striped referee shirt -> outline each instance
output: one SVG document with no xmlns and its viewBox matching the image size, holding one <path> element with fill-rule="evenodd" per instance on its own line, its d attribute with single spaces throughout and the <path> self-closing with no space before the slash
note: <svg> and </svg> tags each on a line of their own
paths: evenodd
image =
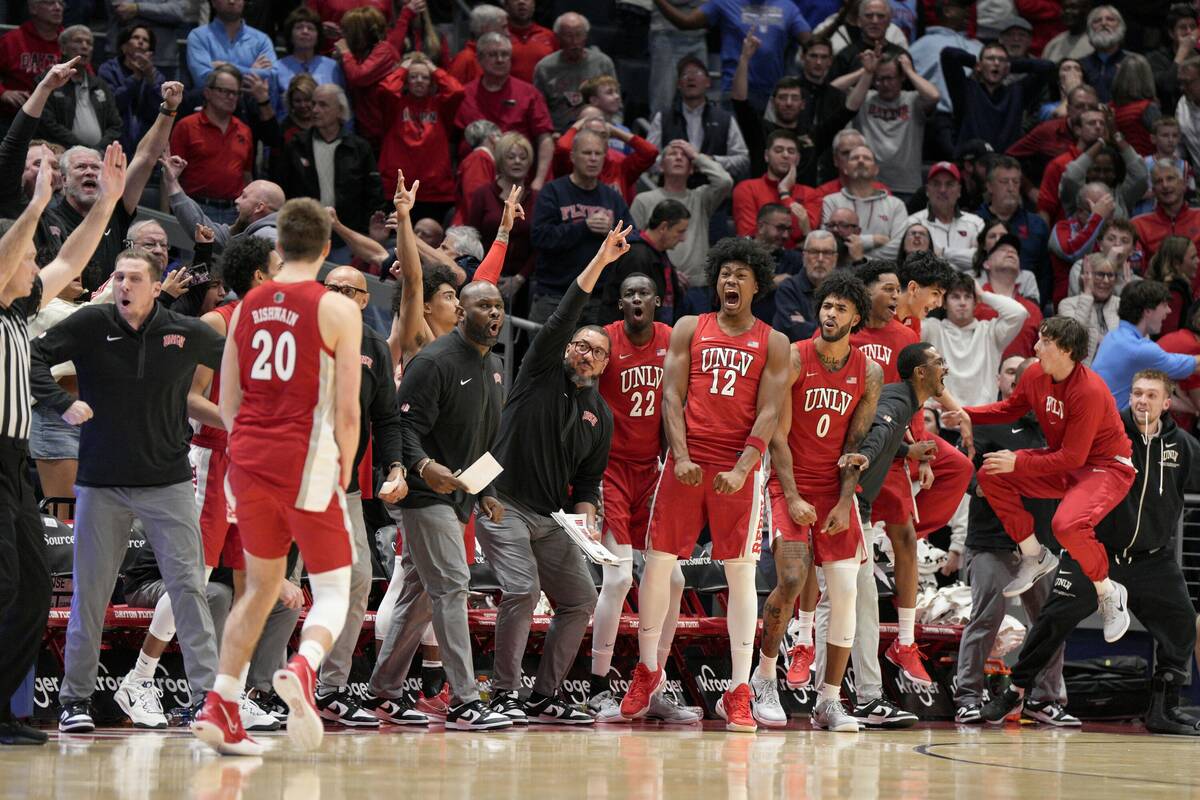
<svg viewBox="0 0 1200 800">
<path fill-rule="evenodd" d="M 30 381 L 30 345 L 26 320 L 38 310 L 42 291 L 42 284 L 39 276 L 30 295 L 14 300 L 8 307 L 0 306 L 0 437 L 27 441 L 30 435 L 32 400 Z"/>
</svg>

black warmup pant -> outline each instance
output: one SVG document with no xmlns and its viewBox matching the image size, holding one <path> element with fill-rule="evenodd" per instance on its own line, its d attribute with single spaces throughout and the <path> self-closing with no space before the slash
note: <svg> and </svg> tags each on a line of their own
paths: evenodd
<svg viewBox="0 0 1200 800">
<path fill-rule="evenodd" d="M 1196 637 L 1196 616 L 1173 547 L 1163 547 L 1154 551 L 1132 554 L 1127 558 L 1109 557 L 1109 577 L 1127 588 L 1129 609 L 1152 635 L 1156 644 L 1155 677 L 1174 672 L 1176 683 L 1186 682 Z M 1073 629 L 1097 609 L 1097 597 L 1093 583 L 1083 573 L 1079 564 L 1063 551 L 1051 594 L 1029 633 L 1012 674 L 1013 684 L 1029 691 Z"/>
<path fill-rule="evenodd" d="M 52 587 L 44 551 L 45 547 L 42 525 L 28 471 L 30 464 L 26 442 L 0 436 L 0 717 L 7 713 L 10 700 L 37 659 L 46 628 Z"/>
</svg>

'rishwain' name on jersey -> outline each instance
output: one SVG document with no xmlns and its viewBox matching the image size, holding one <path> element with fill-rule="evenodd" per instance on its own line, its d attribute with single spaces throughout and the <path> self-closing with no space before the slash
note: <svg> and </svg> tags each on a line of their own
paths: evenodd
<svg viewBox="0 0 1200 800">
<path fill-rule="evenodd" d="M 745 352 L 734 348 L 719 347 L 721 348 L 705 348 L 701 354 L 701 369 L 706 372 L 716 369 L 733 369 L 743 376 L 747 375 L 748 371 L 754 360 L 754 354 Z"/>
<path fill-rule="evenodd" d="M 653 389 L 660 387 L 664 368 L 656 366 L 635 366 L 621 372 L 620 377 L 622 393 L 628 393 L 634 390 L 647 387 Z"/>
<path fill-rule="evenodd" d="M 298 312 L 278 306 L 270 306 L 254 309 L 251 311 L 255 324 L 261 324 L 267 322 L 281 322 L 289 326 L 295 326 L 298 316 Z"/>
<path fill-rule="evenodd" d="M 851 403 L 854 399 L 854 396 L 844 391 L 835 388 L 815 387 L 806 389 L 804 400 L 804 411 L 808 412 L 823 409 L 828 409 L 840 415 L 845 415 Z"/>
</svg>

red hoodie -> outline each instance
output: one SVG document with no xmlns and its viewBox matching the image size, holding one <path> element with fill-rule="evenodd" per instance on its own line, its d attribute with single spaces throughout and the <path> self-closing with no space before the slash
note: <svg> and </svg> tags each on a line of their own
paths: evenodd
<svg viewBox="0 0 1200 800">
<path fill-rule="evenodd" d="M 57 36 L 51 40 L 42 39 L 37 33 L 33 21 L 29 20 L 0 38 L 0 93 L 16 90 L 29 92 L 33 90 L 40 75 L 59 62 L 61 56 Z M 5 116 L 14 116 L 5 110 Z"/>
<path fill-rule="evenodd" d="M 434 202 L 450 202 L 455 199 L 456 179 L 451 157 L 450 128 L 463 96 L 463 86 L 443 69 L 436 69 L 432 75 L 436 91 L 423 98 L 416 98 L 404 91 L 408 70 L 399 67 L 384 82 L 379 97 L 384 125 L 379 165 L 383 187 L 388 197 L 394 193 L 397 169 L 402 169 L 409 184 L 415 179 L 421 180 L 420 198 Z"/>
<path fill-rule="evenodd" d="M 381 84 L 400 63 L 400 57 L 395 48 L 388 41 L 379 41 L 361 61 L 348 51 L 342 56 L 341 61 L 355 113 L 356 130 L 375 147 L 379 146 L 382 133 L 383 118 L 380 104 Z"/>
<path fill-rule="evenodd" d="M 637 192 L 637 179 L 656 161 L 659 152 L 657 148 L 642 137 L 634 135 L 628 143 L 634 152 L 625 154 L 610 147 L 607 151 L 604 164 L 599 178 L 600 182 L 610 186 L 619 192 L 627 203 L 631 203 Z M 556 142 L 551 171 L 555 178 L 570 174 L 573 170 L 570 158 L 571 149 L 577 130 L 571 125 Z"/>
</svg>

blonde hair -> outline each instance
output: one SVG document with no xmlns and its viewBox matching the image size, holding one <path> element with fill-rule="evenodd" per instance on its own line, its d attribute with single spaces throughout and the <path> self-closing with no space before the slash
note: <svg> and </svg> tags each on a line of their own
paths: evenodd
<svg viewBox="0 0 1200 800">
<path fill-rule="evenodd" d="M 494 149 L 495 160 L 498 165 L 503 163 L 509 151 L 515 147 L 521 147 L 528 153 L 531 169 L 533 165 L 534 150 L 529 140 L 521 133 L 513 131 L 503 134 L 498 140 Z"/>
</svg>

